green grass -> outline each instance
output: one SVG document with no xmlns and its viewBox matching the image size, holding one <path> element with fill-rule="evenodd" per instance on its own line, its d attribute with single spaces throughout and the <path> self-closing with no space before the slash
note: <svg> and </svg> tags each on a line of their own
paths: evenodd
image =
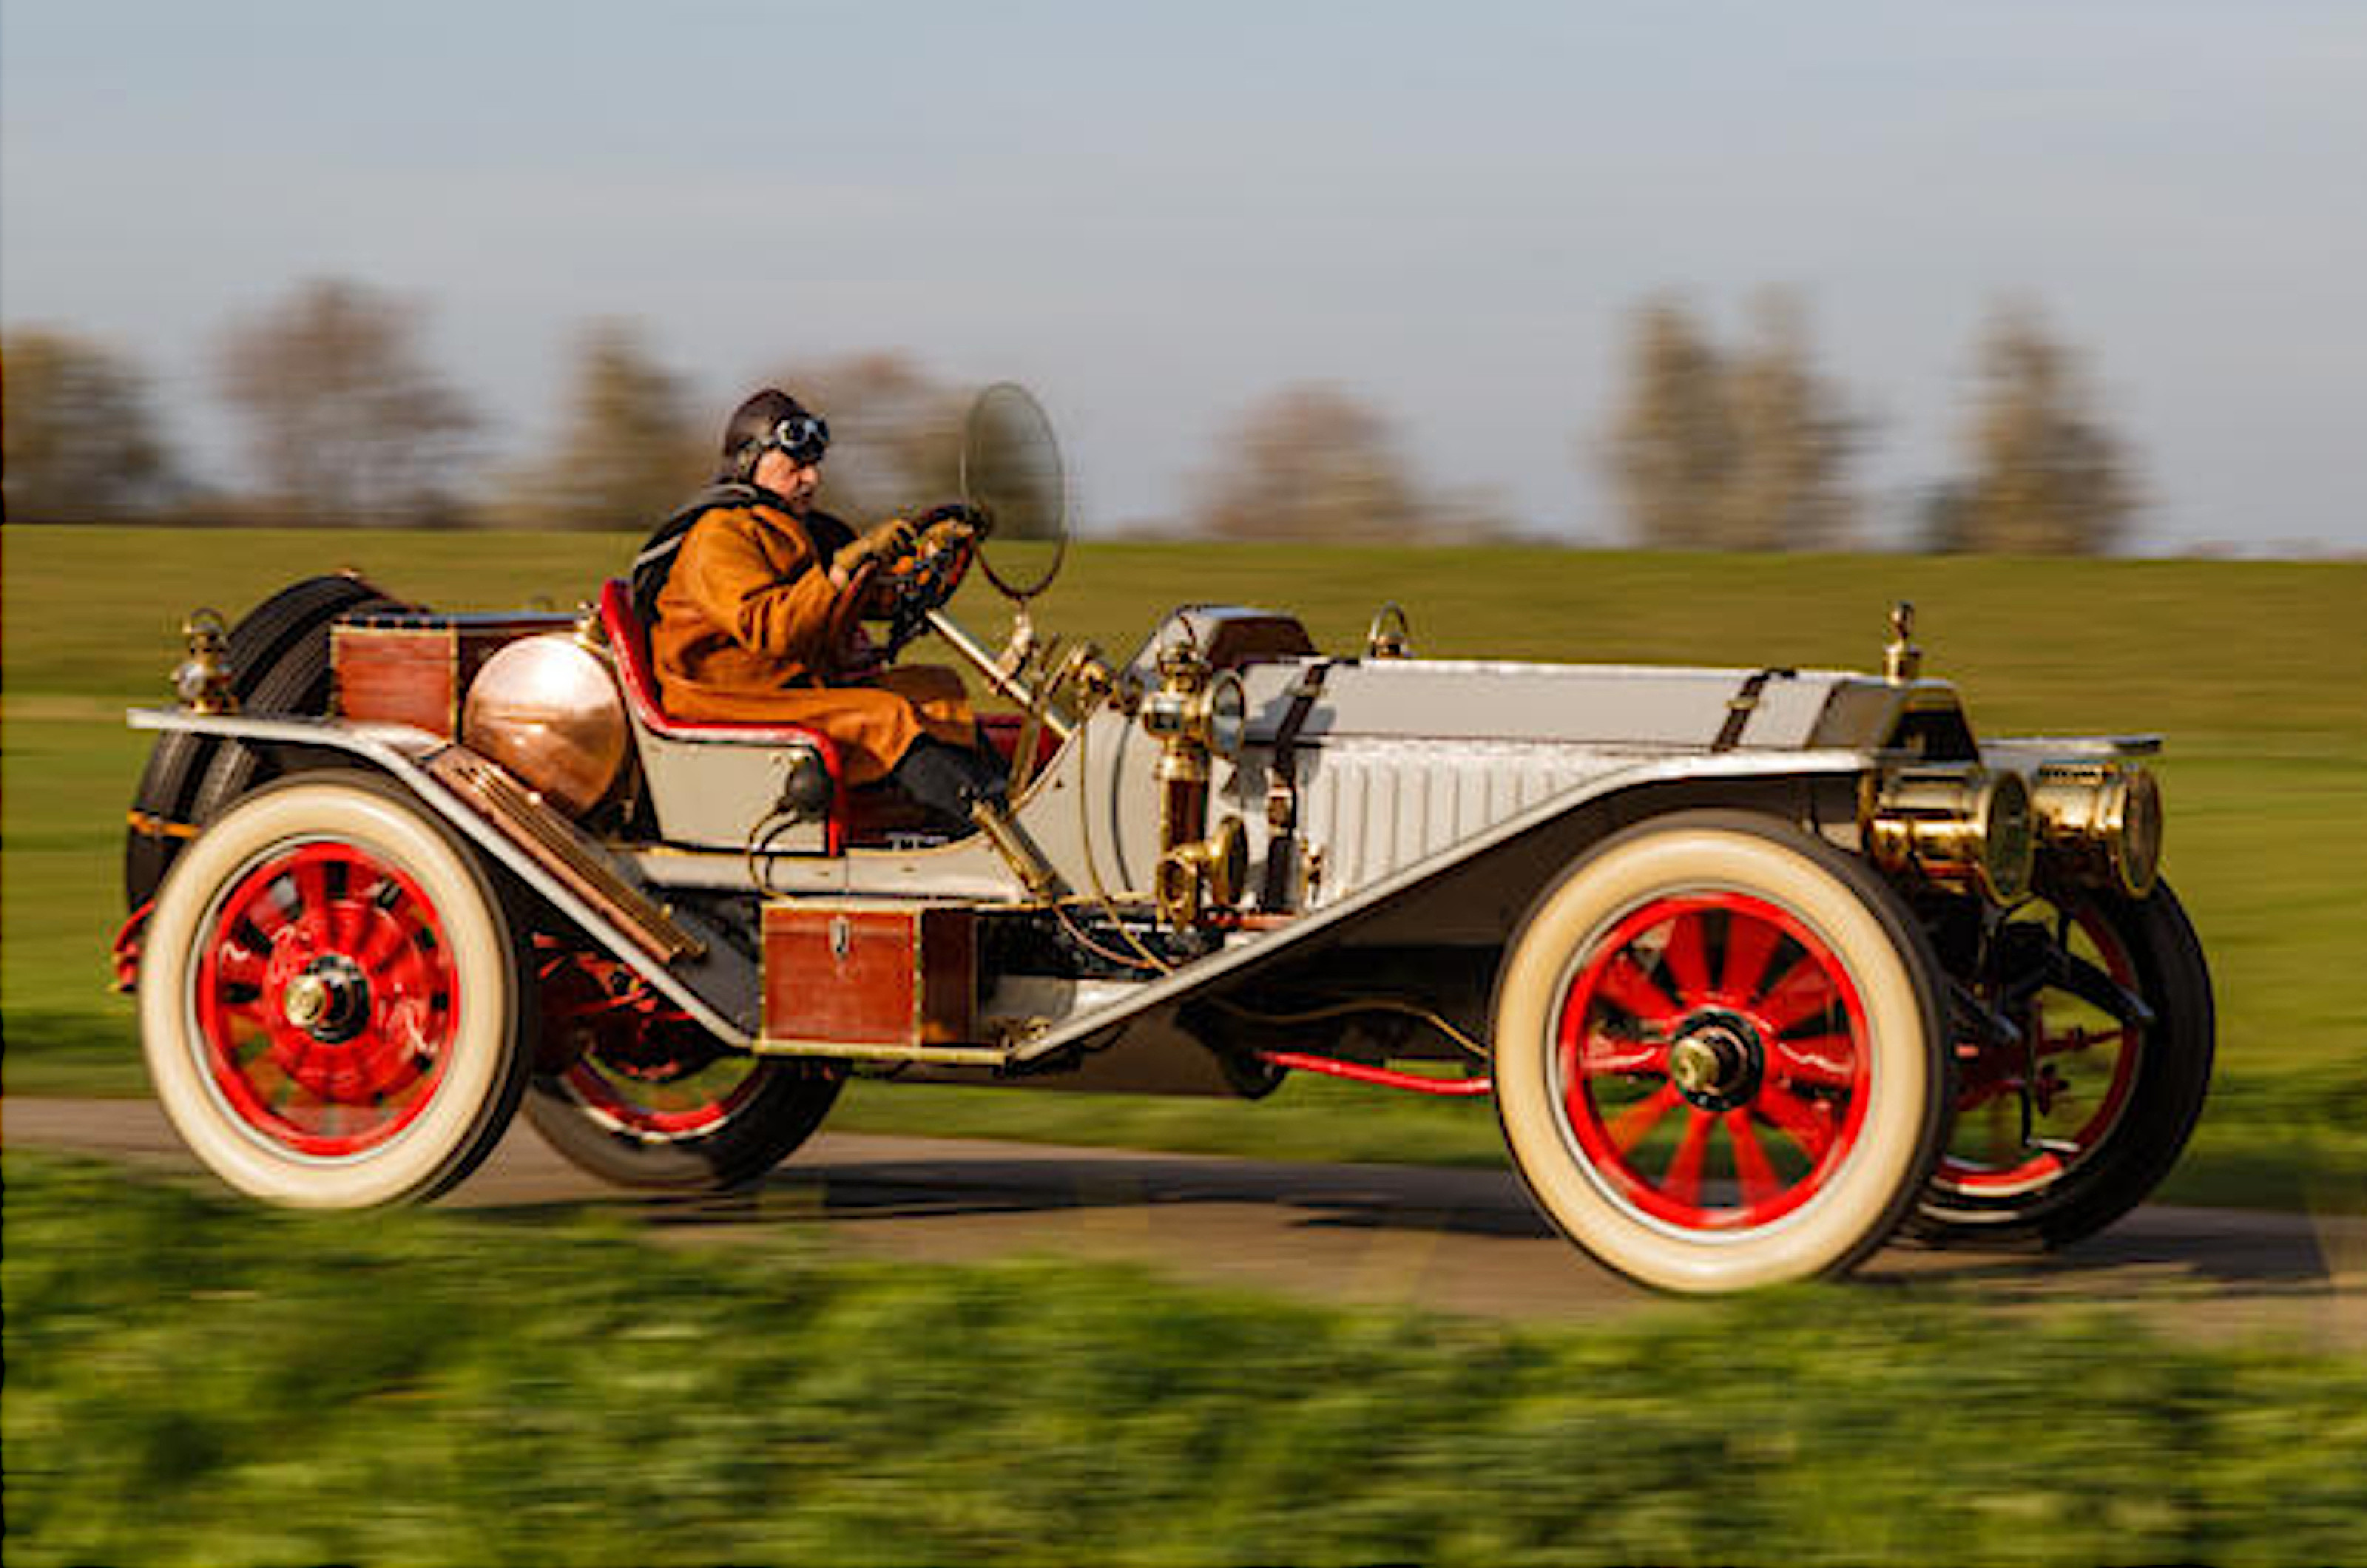
<svg viewBox="0 0 2367 1568">
<path fill-rule="evenodd" d="M 2169 818 L 2169 869 L 2209 949 L 2221 1010 L 2220 1077 L 2195 1151 L 2169 1190 L 2184 1197 L 2367 1202 L 2367 566 L 1899 558 L 1660 556 L 1528 549 L 1438 550 L 1096 544 L 1080 548 L 1038 618 L 1046 626 L 1129 651 L 1171 604 L 1190 600 L 1258 603 L 1297 610 L 1325 648 L 1356 648 L 1376 604 L 1391 598 L 1409 608 L 1420 652 L 1583 660 L 1875 666 L 1889 598 L 1916 600 L 1930 672 L 1958 680 L 1985 733 L 2161 730 Z M 0 826 L 0 1007 L 7 1018 L 7 1087 L 22 1091 L 139 1092 L 128 1008 L 105 994 L 107 945 L 118 919 L 121 817 L 146 741 L 120 728 L 123 705 L 161 700 L 185 611 L 204 601 L 234 615 L 293 576 L 356 564 L 396 592 L 449 609 L 574 604 L 620 568 L 638 541 L 629 536 L 8 528 L 6 533 L 4 826 Z M 939 1129 L 1316 1157 L 1493 1160 L 1495 1134 L 1484 1110 L 1296 1082 L 1260 1106 L 963 1090 L 867 1089 L 849 1097 L 843 1125 Z M 959 609 L 975 627 L 1000 631 L 1002 616 L 974 583 Z"/>
<path fill-rule="evenodd" d="M 729 1253 L 651 1246 L 610 1220 L 406 1213 L 325 1217 L 250 1210 L 92 1165 L 9 1153 L 5 1167 L 6 1556 L 11 1563 L 1276 1562 L 2209 1563 L 2367 1562 L 2367 1357 L 2272 1345 L 2208 1348 L 2160 1340 L 2126 1318 L 2000 1315 L 1945 1292 L 1822 1286 L 1707 1305 L 1668 1303 L 1597 1330 L 1520 1329 L 1168 1288 L 1135 1272 L 1041 1261 L 963 1269 L 853 1261 L 792 1228 Z"/>
</svg>

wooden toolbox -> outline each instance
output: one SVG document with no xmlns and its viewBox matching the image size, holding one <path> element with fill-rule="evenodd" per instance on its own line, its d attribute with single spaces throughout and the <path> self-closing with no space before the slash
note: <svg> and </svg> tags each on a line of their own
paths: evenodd
<svg viewBox="0 0 2367 1568">
<path fill-rule="evenodd" d="M 571 628 L 574 618 L 565 614 L 442 614 L 407 611 L 350 615 L 333 626 L 331 642 L 336 712 L 352 721 L 409 724 L 449 739 L 458 736 L 462 701 L 470 681 L 494 651 L 518 637 Z"/>
<path fill-rule="evenodd" d="M 968 907 L 878 900 L 830 898 L 786 900 L 768 904 L 763 912 L 764 1039 L 786 1043 L 900 1046 L 957 1044 L 971 1038 L 976 982 L 975 912 Z"/>
</svg>

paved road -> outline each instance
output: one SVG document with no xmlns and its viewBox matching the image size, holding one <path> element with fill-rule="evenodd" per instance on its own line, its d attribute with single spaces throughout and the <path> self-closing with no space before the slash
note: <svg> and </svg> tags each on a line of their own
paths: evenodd
<svg viewBox="0 0 2367 1568">
<path fill-rule="evenodd" d="M 1548 1230 L 1508 1174 L 1410 1167 L 1318 1165 L 968 1140 L 822 1134 L 754 1192 L 720 1199 L 656 1200 L 618 1193 L 561 1162 L 521 1121 L 485 1166 L 442 1202 L 450 1208 L 595 1208 L 636 1217 L 667 1242 L 726 1244 L 753 1227 L 808 1226 L 873 1255 L 958 1261 L 1030 1252 L 1139 1262 L 1195 1281 L 1247 1286 L 1316 1299 L 1391 1303 L 1523 1320 L 1601 1320 L 1658 1300 L 1594 1266 Z M 1913 1280 L 1957 1281 L 2007 1312 L 2082 1303 L 2129 1304 L 2169 1330 L 2214 1337 L 2271 1334 L 2367 1349 L 2367 1220 L 2149 1206 L 2098 1237 L 2054 1256 L 1889 1248 L 1860 1272 L 1870 1289 Z M 74 1148 L 182 1172 L 197 1168 L 152 1102 L 11 1099 L 0 1107 L 0 1134 L 9 1145 Z"/>
</svg>

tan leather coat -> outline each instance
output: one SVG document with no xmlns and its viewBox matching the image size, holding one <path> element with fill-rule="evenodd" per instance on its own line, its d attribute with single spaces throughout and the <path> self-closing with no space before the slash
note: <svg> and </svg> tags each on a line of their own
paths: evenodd
<svg viewBox="0 0 2367 1568">
<path fill-rule="evenodd" d="M 859 786 L 884 777 L 920 734 L 966 747 L 975 739 L 975 721 L 959 678 L 947 669 L 919 666 L 849 673 L 860 644 L 859 612 L 866 583 L 861 577 L 839 590 L 804 526 L 784 511 L 762 503 L 711 512 L 691 526 L 659 598 L 650 647 L 663 705 L 669 715 L 686 720 L 803 725 L 821 731 L 840 746 L 846 783 Z"/>
</svg>

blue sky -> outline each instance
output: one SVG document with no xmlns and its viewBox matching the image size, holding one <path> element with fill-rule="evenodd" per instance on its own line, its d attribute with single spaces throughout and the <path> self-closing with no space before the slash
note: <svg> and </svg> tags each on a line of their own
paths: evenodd
<svg viewBox="0 0 2367 1568">
<path fill-rule="evenodd" d="M 2367 6 L 2350 3 L 1465 5 L 819 5 L 153 4 L 9 0 L 0 9 L 0 319 L 70 326 L 136 355 L 156 377 L 183 442 L 220 464 L 232 446 L 210 396 L 209 360 L 224 325 L 308 276 L 350 275 L 429 306 L 435 359 L 488 413 L 496 455 L 523 456 L 550 428 L 572 342 L 588 319 L 627 316 L 721 414 L 753 378 L 798 356 L 901 346 L 946 377 L 1028 380 L 1059 419 L 1089 527 L 1174 513 L 1217 457 L 1217 434 L 1252 400 L 1295 379 L 1338 379 L 1389 413 L 1431 483 L 1490 495 L 1531 528 L 1607 543 L 1617 530 L 1583 446 L 1604 423 L 1629 311 L 1671 289 L 1731 334 L 1757 288 L 1786 284 L 1807 299 L 1823 367 L 1877 423 L 1862 476 L 1889 517 L 1954 463 L 1980 323 L 2003 298 L 2032 299 L 2077 348 L 2146 480 L 2143 548 L 2367 547 Z"/>
</svg>

